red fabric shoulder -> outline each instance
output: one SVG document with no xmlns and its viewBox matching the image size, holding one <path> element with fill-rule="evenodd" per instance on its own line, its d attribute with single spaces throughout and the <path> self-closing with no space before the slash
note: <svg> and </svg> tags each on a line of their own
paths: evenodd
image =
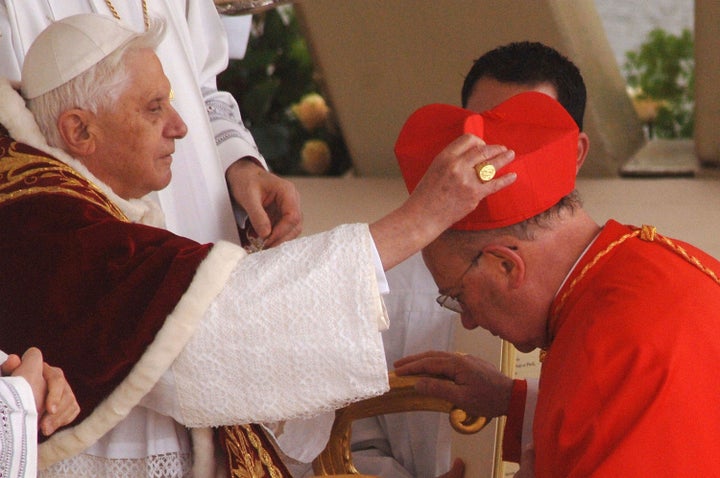
<svg viewBox="0 0 720 478">
<path fill-rule="evenodd" d="M 0 294 L 1 326 L 0 348 L 9 353 L 22 353 L 28 346 L 39 346 L 47 362 L 62 368 L 81 406 L 80 421 L 121 382 L 141 356 L 191 283 L 197 268 L 209 252 L 211 245 L 202 245 L 164 230 L 122 221 L 92 202 L 63 195 L 33 195 L 0 209 Z"/>
</svg>

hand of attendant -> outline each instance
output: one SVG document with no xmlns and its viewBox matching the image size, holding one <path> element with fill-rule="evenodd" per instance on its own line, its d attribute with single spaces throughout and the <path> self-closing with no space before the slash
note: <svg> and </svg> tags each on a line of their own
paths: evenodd
<svg viewBox="0 0 720 478">
<path fill-rule="evenodd" d="M 474 167 L 483 162 L 489 162 L 498 171 L 514 159 L 514 152 L 501 145 L 487 145 L 479 137 L 467 133 L 448 145 L 435 158 L 416 188 L 404 204 L 394 211 L 369 226 L 385 270 L 390 269 L 427 245 L 453 224 L 474 210 L 480 201 L 489 195 L 513 183 L 517 177 L 515 173 L 506 174 L 485 182 L 480 180 Z"/>
<path fill-rule="evenodd" d="M 45 436 L 49 436 L 59 428 L 69 423 L 76 418 L 79 413 L 80 409 L 74 395 L 60 368 L 50 366 L 43 362 L 42 354 L 38 348 L 29 348 L 21 358 L 14 354 L 10 355 L 0 368 L 3 375 L 22 376 L 30 384 L 35 400 L 39 419 L 38 426 L 40 430 Z"/>
<path fill-rule="evenodd" d="M 238 160 L 229 167 L 226 173 L 226 178 L 233 198 L 247 213 L 251 224 L 258 237 L 264 240 L 264 248 L 272 247 L 299 236 L 302 230 L 302 214 L 300 208 L 300 199 L 298 191 L 292 183 L 269 172 L 252 161 L 246 160 Z"/>
<path fill-rule="evenodd" d="M 505 415 L 508 409 L 513 385 L 513 380 L 500 372 L 490 363 L 474 356 L 440 351 L 430 351 L 402 358 L 395 362 L 395 374 L 400 375 L 429 375 L 418 380 L 415 387 L 419 393 L 447 400 L 471 415 L 490 418 Z M 450 382 L 439 378 L 449 379 Z"/>
</svg>

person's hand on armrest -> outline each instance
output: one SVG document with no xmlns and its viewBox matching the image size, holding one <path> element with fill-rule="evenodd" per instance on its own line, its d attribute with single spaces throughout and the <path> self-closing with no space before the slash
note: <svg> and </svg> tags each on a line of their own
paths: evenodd
<svg viewBox="0 0 720 478">
<path fill-rule="evenodd" d="M 395 362 L 395 374 L 400 375 L 429 375 L 418 380 L 415 387 L 420 393 L 448 400 L 471 415 L 489 418 L 505 415 L 508 411 L 513 385 L 513 380 L 500 372 L 492 364 L 475 356 L 441 351 L 429 351 L 403 358 Z"/>
</svg>

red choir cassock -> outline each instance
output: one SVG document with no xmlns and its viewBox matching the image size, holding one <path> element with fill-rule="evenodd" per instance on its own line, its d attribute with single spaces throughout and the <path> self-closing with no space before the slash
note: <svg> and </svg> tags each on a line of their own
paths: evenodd
<svg viewBox="0 0 720 478">
<path fill-rule="evenodd" d="M 720 476 L 720 433 L 717 426 L 720 421 L 720 379 L 715 362 L 720 355 L 720 284 L 716 275 L 720 270 L 720 262 L 695 247 L 657 235 L 651 230 L 642 231 L 609 221 L 599 236 L 579 262 L 558 294 L 551 310 L 550 331 L 554 338 L 543 363 L 534 426 L 537 477 L 697 476 Z"/>
<path fill-rule="evenodd" d="M 656 234 L 652 228 L 635 229 L 610 220 L 577 264 L 553 302 L 548 328 L 552 341 L 542 368 L 533 434 L 537 477 L 720 476 L 720 431 L 720 380 L 715 362 L 720 353 L 720 262 L 694 247 Z M 574 190 L 577 167 L 579 129 L 560 103 L 537 91 L 518 94 L 490 110 L 479 114 L 447 105 L 430 105 L 417 110 L 404 125 L 394 149 L 409 192 L 416 187 L 435 155 L 462 133 L 472 133 L 491 144 L 502 144 L 515 151 L 515 160 L 498 173 L 517 172 L 517 182 L 481 201 L 477 208 L 451 228 L 462 231 L 492 230 L 519 223 L 549 209 Z M 514 462 L 520 458 L 520 441 L 527 388 L 525 381 L 514 382 L 503 447 L 504 459 Z"/>
</svg>

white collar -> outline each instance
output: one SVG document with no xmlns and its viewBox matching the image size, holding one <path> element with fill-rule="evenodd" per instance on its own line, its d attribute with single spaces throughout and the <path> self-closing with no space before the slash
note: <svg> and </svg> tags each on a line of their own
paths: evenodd
<svg viewBox="0 0 720 478">
<path fill-rule="evenodd" d="M 573 272 L 581 260 L 600 235 L 603 229 L 601 228 L 579 256 L 573 265 L 568 272 L 555 294 L 555 298 L 556 298 Z"/>
</svg>

